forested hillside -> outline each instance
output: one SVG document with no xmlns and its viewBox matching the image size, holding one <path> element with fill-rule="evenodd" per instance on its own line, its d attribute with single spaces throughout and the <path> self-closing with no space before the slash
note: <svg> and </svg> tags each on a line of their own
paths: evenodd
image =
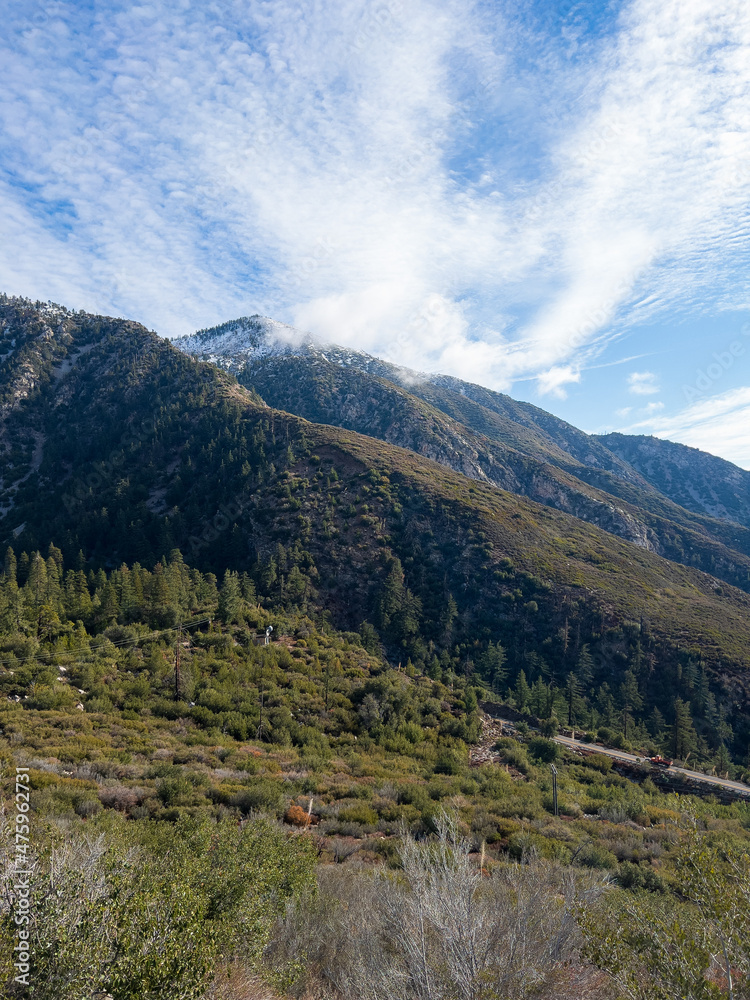
<svg viewBox="0 0 750 1000">
<path fill-rule="evenodd" d="M 315 421 L 342 427 L 404 447 L 472 478 L 508 490 L 577 517 L 669 559 L 699 568 L 741 589 L 750 590 L 750 530 L 735 518 L 724 519 L 725 509 L 709 500 L 705 484 L 690 503 L 680 507 L 675 478 L 655 460 L 649 479 L 597 439 L 532 405 L 453 378 L 410 372 L 362 353 L 330 345 L 317 344 L 308 336 L 258 316 L 225 324 L 176 341 L 180 349 L 229 371 L 272 406 Z M 733 496 L 741 505 L 743 471 L 717 459 L 710 478 L 715 488 Z"/>
</svg>

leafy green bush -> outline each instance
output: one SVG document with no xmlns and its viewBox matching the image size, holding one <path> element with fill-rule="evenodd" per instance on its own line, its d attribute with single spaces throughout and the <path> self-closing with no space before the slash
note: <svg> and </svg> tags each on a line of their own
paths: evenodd
<svg viewBox="0 0 750 1000">
<path fill-rule="evenodd" d="M 377 824 L 378 820 L 378 814 L 374 809 L 363 802 L 358 802 L 340 810 L 338 814 L 338 819 L 343 822 L 356 823 L 365 826 L 373 826 Z"/>
<path fill-rule="evenodd" d="M 541 737 L 533 737 L 528 744 L 529 753 L 538 760 L 547 763 L 553 762 L 559 758 L 560 754 L 560 746 L 552 740 Z"/>
</svg>

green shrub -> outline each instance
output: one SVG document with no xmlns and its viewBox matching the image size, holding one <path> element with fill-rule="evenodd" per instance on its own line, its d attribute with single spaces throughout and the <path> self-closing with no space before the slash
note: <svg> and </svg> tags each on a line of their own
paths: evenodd
<svg viewBox="0 0 750 1000">
<path fill-rule="evenodd" d="M 560 746 L 552 740 L 542 737 L 535 737 L 530 740 L 528 745 L 529 753 L 538 760 L 547 763 L 553 762 L 559 758 L 560 754 Z"/>
<path fill-rule="evenodd" d="M 603 845 L 596 843 L 589 843 L 575 856 L 575 862 L 585 867 L 599 869 L 612 869 L 617 868 L 618 864 L 616 856 Z"/>
<path fill-rule="evenodd" d="M 267 779 L 259 778 L 249 786 L 231 796 L 229 804 L 238 808 L 246 814 L 252 811 L 259 811 L 275 813 L 280 810 L 282 803 L 282 789 L 278 783 Z"/>
<path fill-rule="evenodd" d="M 340 810 L 338 814 L 338 820 L 344 822 L 360 824 L 364 826 L 373 826 L 377 824 L 378 820 L 378 814 L 374 809 L 363 802 L 358 802 Z"/>
</svg>

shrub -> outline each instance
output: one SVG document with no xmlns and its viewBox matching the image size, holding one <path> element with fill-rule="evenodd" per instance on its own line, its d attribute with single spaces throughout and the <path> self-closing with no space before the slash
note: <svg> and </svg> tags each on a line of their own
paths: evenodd
<svg viewBox="0 0 750 1000">
<path fill-rule="evenodd" d="M 664 893 L 665 889 L 664 883 L 657 873 L 649 866 L 641 866 L 632 862 L 626 861 L 620 864 L 616 873 L 616 880 L 621 887 L 629 889 L 644 889 L 651 892 Z"/>
<path fill-rule="evenodd" d="M 303 828 L 308 826 L 310 818 L 307 812 L 298 805 L 291 805 L 286 811 L 284 815 L 284 821 L 289 824 L 294 826 Z"/>
<path fill-rule="evenodd" d="M 345 823 L 356 823 L 365 826 L 373 826 L 377 824 L 378 820 L 378 816 L 375 810 L 363 802 L 358 802 L 339 811 L 338 820 Z"/>
<path fill-rule="evenodd" d="M 560 752 L 559 745 L 552 740 L 541 737 L 534 737 L 529 742 L 529 753 L 538 760 L 547 763 L 551 763 L 558 759 Z"/>
<path fill-rule="evenodd" d="M 273 813 L 278 812 L 281 806 L 282 794 L 281 787 L 275 782 L 265 779 L 259 779 L 251 785 L 230 797 L 229 804 L 238 808 L 245 814 L 257 810 Z"/>
<path fill-rule="evenodd" d="M 613 765 L 613 759 L 603 754 L 594 754 L 583 758 L 582 764 L 586 767 L 592 768 L 604 774 L 611 772 Z"/>
<path fill-rule="evenodd" d="M 593 843 L 589 843 L 576 855 L 575 859 L 577 863 L 585 867 L 599 869 L 612 869 L 617 867 L 617 859 L 615 855 L 605 847 L 599 844 Z"/>
</svg>

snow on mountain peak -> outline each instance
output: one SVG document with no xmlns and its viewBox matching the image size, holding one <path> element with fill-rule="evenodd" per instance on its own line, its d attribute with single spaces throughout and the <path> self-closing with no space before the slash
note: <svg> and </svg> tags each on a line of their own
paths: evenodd
<svg viewBox="0 0 750 1000">
<path fill-rule="evenodd" d="M 174 345 L 184 352 L 204 356 L 233 357 L 242 356 L 251 359 L 295 353 L 302 349 L 320 346 L 310 335 L 293 327 L 259 315 L 233 320 L 215 327 L 198 331 L 194 334 L 178 338 L 173 341 Z"/>
</svg>

